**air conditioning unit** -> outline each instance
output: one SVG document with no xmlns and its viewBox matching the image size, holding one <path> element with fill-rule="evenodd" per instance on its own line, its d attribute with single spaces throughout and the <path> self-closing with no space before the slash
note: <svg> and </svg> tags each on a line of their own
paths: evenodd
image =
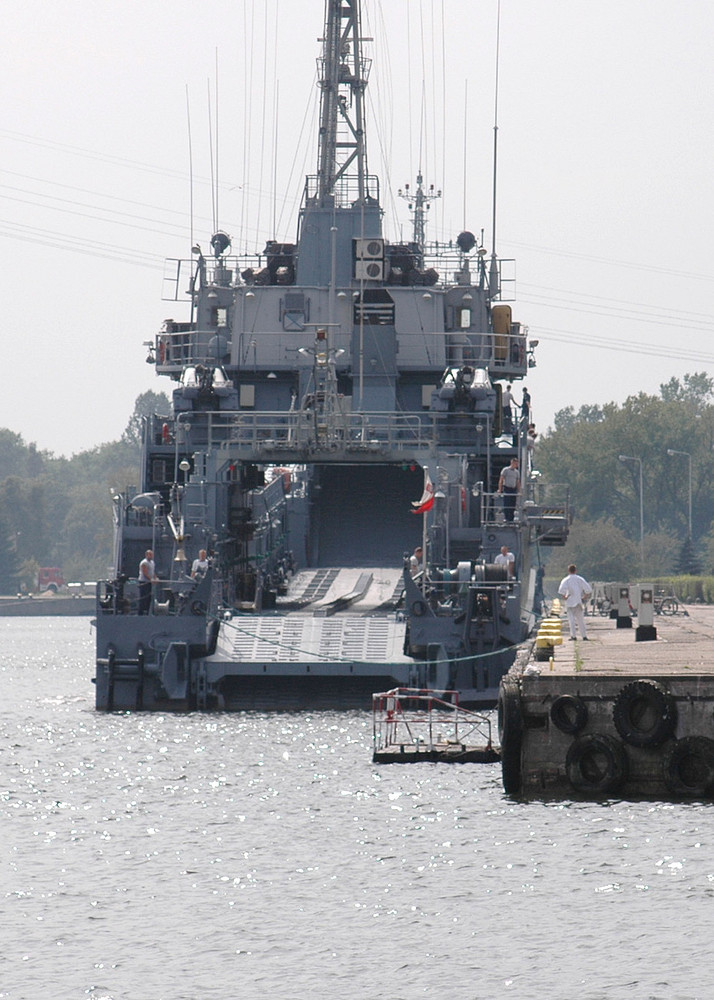
<svg viewBox="0 0 714 1000">
<path fill-rule="evenodd" d="M 385 250 L 385 240 L 378 238 L 366 239 L 357 237 L 354 241 L 354 252 L 355 260 L 379 260 L 384 258 Z"/>
<path fill-rule="evenodd" d="M 384 281 L 385 269 L 384 261 L 380 259 L 373 260 L 367 259 L 363 259 L 355 261 L 355 280 L 367 280 Z"/>
</svg>

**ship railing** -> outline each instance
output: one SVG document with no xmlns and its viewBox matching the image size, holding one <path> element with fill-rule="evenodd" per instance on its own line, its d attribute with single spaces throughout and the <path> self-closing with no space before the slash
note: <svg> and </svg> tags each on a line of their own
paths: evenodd
<svg viewBox="0 0 714 1000">
<path fill-rule="evenodd" d="M 357 453 L 368 453 L 385 449 L 408 452 L 429 447 L 435 436 L 433 424 L 418 414 L 370 413 L 320 413 L 316 411 L 303 410 L 294 412 L 250 413 L 242 412 L 233 416 L 230 426 L 230 436 L 227 441 L 219 420 L 212 420 L 212 437 L 225 448 L 237 446 L 253 452 L 321 450 L 340 450 Z"/>
<path fill-rule="evenodd" d="M 355 175 L 345 174 L 335 182 L 331 191 L 331 204 L 340 209 L 346 209 L 359 204 L 362 197 L 378 204 L 380 195 L 379 178 L 375 175 L 368 175 L 361 179 Z M 319 197 L 321 186 L 321 178 L 317 175 L 307 175 L 304 193 L 305 204 L 313 202 Z"/>
<path fill-rule="evenodd" d="M 140 614 L 140 581 L 136 578 L 121 578 L 113 581 L 99 581 L 96 585 L 97 614 L 135 616 Z M 153 615 L 174 616 L 182 612 L 191 599 L 191 595 L 196 589 L 198 582 L 187 577 L 182 580 L 160 580 L 152 582 L 148 607 Z"/>
<path fill-rule="evenodd" d="M 375 752 L 406 746 L 426 751 L 450 746 L 461 747 L 477 742 L 486 744 L 488 748 L 492 747 L 491 723 L 488 716 L 465 709 L 459 705 L 457 691 L 404 688 L 395 688 L 389 691 L 373 694 L 373 742 Z"/>
<path fill-rule="evenodd" d="M 163 301 L 179 301 L 190 295 L 194 283 L 198 284 L 197 274 L 200 268 L 196 257 L 180 259 L 176 258 L 167 258 L 164 263 L 162 297 Z M 203 274 L 206 284 L 227 287 L 231 287 L 238 283 L 238 274 L 249 265 L 261 265 L 264 255 L 256 254 L 244 255 L 223 255 L 217 260 L 210 258 L 202 258 Z"/>
<path fill-rule="evenodd" d="M 205 330 L 192 329 L 179 331 L 163 330 L 155 336 L 154 355 L 157 372 L 163 374 L 174 374 L 182 372 L 185 368 L 198 365 L 221 366 L 229 362 L 229 339 L 226 331 L 213 329 Z"/>
<path fill-rule="evenodd" d="M 515 497 L 514 520 L 519 521 L 526 520 L 531 523 L 556 523 L 569 524 L 571 515 L 569 487 L 565 484 L 548 484 L 537 481 L 529 481 Z M 481 522 L 486 525 L 504 524 L 507 506 L 503 495 L 497 491 L 493 492 L 483 491 L 479 493 L 481 505 Z"/>
</svg>

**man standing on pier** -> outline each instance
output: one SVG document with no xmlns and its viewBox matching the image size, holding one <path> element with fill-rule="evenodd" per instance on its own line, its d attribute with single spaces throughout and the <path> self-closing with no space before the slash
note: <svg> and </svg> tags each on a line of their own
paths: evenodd
<svg viewBox="0 0 714 1000">
<path fill-rule="evenodd" d="M 588 640 L 585 623 L 583 603 L 591 597 L 591 588 L 585 579 L 577 574 L 575 563 L 568 566 L 568 575 L 561 581 L 558 591 L 559 595 L 565 599 L 570 629 L 570 641 L 576 641 L 576 622 L 580 629 L 581 636 L 584 641 Z"/>
</svg>

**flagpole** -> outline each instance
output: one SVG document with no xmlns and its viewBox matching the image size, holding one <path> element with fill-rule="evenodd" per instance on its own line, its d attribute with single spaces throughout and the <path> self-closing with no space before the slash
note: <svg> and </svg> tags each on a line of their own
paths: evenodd
<svg viewBox="0 0 714 1000">
<path fill-rule="evenodd" d="M 422 593 L 425 593 L 426 589 L 426 577 L 427 555 L 427 520 L 428 512 L 426 509 L 423 513 L 423 527 L 422 550 L 422 566 L 421 585 Z M 424 472 L 424 485 L 425 491 L 428 477 L 428 471 L 425 467 Z"/>
</svg>

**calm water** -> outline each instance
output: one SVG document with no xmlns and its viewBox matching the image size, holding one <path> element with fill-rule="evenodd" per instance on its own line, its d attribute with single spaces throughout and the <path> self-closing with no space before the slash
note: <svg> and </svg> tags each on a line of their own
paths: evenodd
<svg viewBox="0 0 714 1000">
<path fill-rule="evenodd" d="M 714 990 L 709 958 L 714 908 L 713 810 L 704 804 L 519 804 L 503 796 L 498 765 L 372 765 L 369 714 L 106 716 L 93 711 L 93 636 L 87 619 L 0 619 L 0 843 L 1 879 L 0 998 L 11 1000 L 230 1000 L 234 998 L 365 998 L 467 1000 L 502 998 L 710 1000 Z"/>
</svg>

